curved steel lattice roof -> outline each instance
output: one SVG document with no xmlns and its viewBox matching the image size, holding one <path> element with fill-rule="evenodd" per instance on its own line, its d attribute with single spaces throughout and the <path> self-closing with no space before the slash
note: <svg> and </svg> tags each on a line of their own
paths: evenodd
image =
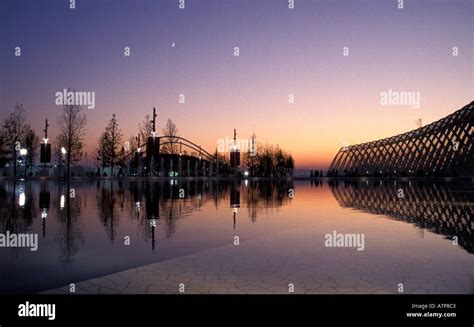
<svg viewBox="0 0 474 327">
<path fill-rule="evenodd" d="M 474 125 L 474 101 L 459 110 L 439 120 L 428 125 L 409 132 L 379 140 L 341 148 L 336 155 L 329 168 L 329 175 L 334 176 L 408 176 L 412 175 L 425 176 L 474 176 L 474 147 L 473 143 Z"/>
</svg>

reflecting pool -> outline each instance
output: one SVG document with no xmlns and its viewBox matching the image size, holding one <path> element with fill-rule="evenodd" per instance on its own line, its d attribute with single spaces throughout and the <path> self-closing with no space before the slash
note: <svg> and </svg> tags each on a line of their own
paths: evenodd
<svg viewBox="0 0 474 327">
<path fill-rule="evenodd" d="M 45 291 L 143 266 L 156 265 L 154 270 L 166 272 L 166 282 L 179 282 L 179 277 L 173 278 L 173 267 L 179 267 L 181 276 L 190 283 L 199 276 L 202 289 L 195 287 L 196 292 L 208 292 L 216 284 L 227 293 L 286 293 L 288 284 L 294 284 L 295 293 L 398 293 L 401 285 L 404 293 L 474 293 L 474 255 L 473 212 L 474 188 L 471 182 L 431 182 L 364 180 L 352 181 L 292 181 L 147 180 L 138 178 L 123 180 L 73 180 L 69 183 L 50 180 L 0 181 L 0 233 L 5 234 L 38 234 L 38 249 L 11 247 L 0 248 L 0 293 L 32 293 Z M 364 246 L 358 249 L 347 241 L 354 235 L 363 236 Z M 146 290 L 155 287 L 156 294 L 170 289 L 156 288 L 160 281 L 151 281 Z M 340 242 L 328 247 L 328 239 L 341 234 Z M 206 284 L 207 275 L 217 276 L 212 284 Z M 137 288 L 134 293 L 145 292 Z"/>
</svg>

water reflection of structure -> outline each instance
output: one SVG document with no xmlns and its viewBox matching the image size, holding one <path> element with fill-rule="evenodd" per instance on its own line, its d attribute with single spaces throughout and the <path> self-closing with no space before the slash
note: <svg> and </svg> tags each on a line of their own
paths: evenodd
<svg viewBox="0 0 474 327">
<path fill-rule="evenodd" d="M 260 213 L 275 209 L 288 204 L 292 200 L 289 196 L 289 190 L 294 188 L 293 181 L 258 181 L 252 180 L 246 183 L 245 192 L 245 199 L 249 216 L 252 222 L 257 222 L 257 213 Z"/>
<path fill-rule="evenodd" d="M 171 180 L 162 182 L 144 181 L 130 181 L 129 186 L 130 194 L 130 208 L 134 217 L 146 232 L 144 236 L 147 240 L 151 237 L 152 248 L 154 251 L 156 242 L 155 235 L 156 228 L 164 228 L 165 235 L 168 239 L 175 233 L 178 220 L 194 210 L 199 210 L 204 201 L 210 201 L 204 195 L 204 190 L 208 190 L 209 183 L 202 181 L 183 181 Z"/>
<path fill-rule="evenodd" d="M 459 245 L 469 252 L 474 254 L 473 211 L 473 200 L 474 194 L 472 188 L 468 189 L 470 184 L 446 183 L 419 183 L 399 181 L 384 182 L 380 181 L 370 181 L 339 182 L 335 181 L 329 184 L 336 199 L 342 207 L 352 208 L 373 214 L 384 215 L 394 219 L 407 222 L 436 233 L 444 235 L 449 239 L 457 237 Z"/>
<path fill-rule="evenodd" d="M 9 231 L 15 233 L 19 233 L 31 230 L 35 220 L 40 218 L 42 238 L 55 237 L 60 250 L 61 260 L 66 263 L 71 263 L 84 243 L 84 229 L 91 219 L 97 219 L 101 224 L 108 240 L 112 243 L 119 239 L 118 246 L 122 244 L 121 236 L 117 235 L 122 220 L 135 220 L 141 234 L 146 241 L 150 241 L 152 250 L 157 246 L 157 229 L 161 229 L 166 238 L 172 237 L 176 232 L 179 220 L 201 209 L 205 205 L 228 208 L 229 224 L 237 228 L 238 215 L 242 219 L 242 212 L 248 211 L 248 216 L 253 223 L 257 220 L 257 214 L 289 203 L 288 190 L 293 187 L 292 182 L 272 181 L 247 181 L 199 180 L 183 179 L 163 181 L 137 180 L 124 181 L 116 180 L 90 180 L 78 182 L 35 181 L 9 182 L 0 183 L 0 232 Z M 48 230 L 48 224 L 53 223 L 58 226 Z"/>
<path fill-rule="evenodd" d="M 242 207 L 247 207 L 250 218 L 254 223 L 257 219 L 257 213 L 260 208 L 267 208 L 278 207 L 288 202 L 288 188 L 292 187 L 291 182 L 280 182 L 234 181 L 230 183 L 226 181 L 184 180 L 164 181 L 130 181 L 129 186 L 131 203 L 130 207 L 133 215 L 146 230 L 146 239 L 151 237 L 152 249 L 156 248 L 155 229 L 161 226 L 165 231 L 166 237 L 170 237 L 175 233 L 178 220 L 201 208 L 205 204 L 211 201 L 216 208 L 228 201 L 230 202 L 230 213 L 234 229 L 236 228 L 238 211 Z M 245 196 L 243 201 L 241 193 Z"/>
<path fill-rule="evenodd" d="M 13 233 L 20 233 L 21 231 L 28 230 L 37 214 L 32 200 L 35 195 L 31 190 L 31 184 L 24 181 L 16 182 L 18 181 L 14 181 L 1 187 L 0 188 L 0 208 L 3 208 L 0 212 L 0 228 L 4 231 L 8 230 Z"/>
<path fill-rule="evenodd" d="M 81 196 L 79 195 L 73 199 L 69 196 L 70 187 L 69 183 L 54 183 L 42 181 L 41 183 L 37 184 L 30 181 L 15 181 L 12 183 L 2 183 L 0 187 L 0 232 L 10 231 L 12 233 L 23 233 L 31 230 L 34 219 L 41 219 L 42 235 L 43 239 L 47 237 L 47 227 L 49 216 L 52 207 L 56 209 L 56 213 L 53 218 L 57 219 L 59 228 L 55 236 L 59 241 L 61 260 L 67 263 L 71 262 L 74 256 L 78 251 L 83 240 L 81 230 L 78 223 L 81 213 Z M 38 207 L 34 206 L 38 202 Z M 51 197 L 52 194 L 57 197 Z"/>
</svg>

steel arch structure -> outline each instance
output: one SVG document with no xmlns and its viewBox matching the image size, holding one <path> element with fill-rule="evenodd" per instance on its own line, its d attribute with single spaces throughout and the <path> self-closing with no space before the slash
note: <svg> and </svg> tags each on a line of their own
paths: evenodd
<svg viewBox="0 0 474 327">
<path fill-rule="evenodd" d="M 198 145 L 189 140 L 182 137 L 176 136 L 157 136 L 156 138 L 159 142 L 160 148 L 164 145 L 170 144 L 180 146 L 180 148 L 183 147 L 190 149 L 194 151 L 205 160 L 211 162 L 215 161 L 216 157 Z M 138 148 L 142 149 L 147 147 L 147 142 L 146 142 L 142 144 L 139 144 L 136 149 L 130 149 L 130 151 L 124 155 L 124 158 L 128 158 L 136 152 Z"/>
<path fill-rule="evenodd" d="M 179 136 L 152 136 L 147 138 L 146 142 L 137 145 L 126 153 L 123 147 L 122 152 L 121 161 L 124 167 L 131 173 L 136 174 L 131 176 L 166 176 L 171 173 L 171 177 L 183 176 L 187 177 L 192 176 L 210 176 L 215 174 L 219 174 L 219 162 L 216 157 L 195 143 L 189 140 Z M 170 145 L 175 146 L 173 153 L 168 151 L 163 151 L 163 146 Z M 192 153 L 188 154 L 185 149 L 193 151 Z"/>
<path fill-rule="evenodd" d="M 433 123 L 409 132 L 379 140 L 341 148 L 333 159 L 328 172 L 328 176 L 470 176 L 474 176 L 474 147 L 473 143 L 474 125 L 474 101 L 459 110 Z"/>
<path fill-rule="evenodd" d="M 198 155 L 211 162 L 215 160 L 215 156 L 205 150 L 200 146 L 194 143 L 189 140 L 182 137 L 176 136 L 162 136 L 160 137 L 156 137 L 161 140 L 165 140 L 162 143 L 160 140 L 160 147 L 167 144 L 183 146 L 190 149 L 195 151 Z"/>
</svg>

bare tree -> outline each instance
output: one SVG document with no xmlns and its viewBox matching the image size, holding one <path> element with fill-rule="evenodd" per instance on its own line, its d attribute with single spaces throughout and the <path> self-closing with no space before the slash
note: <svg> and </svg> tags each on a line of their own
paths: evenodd
<svg viewBox="0 0 474 327">
<path fill-rule="evenodd" d="M 102 174 L 105 170 L 105 168 L 109 160 L 108 160 L 106 151 L 104 150 L 106 147 L 106 139 L 105 132 L 103 132 L 99 138 L 98 141 L 99 146 L 96 150 L 96 161 L 98 164 L 102 169 Z"/>
<path fill-rule="evenodd" d="M 151 115 L 147 114 L 144 120 L 140 123 L 139 124 L 138 130 L 140 138 L 140 143 L 142 143 L 137 145 L 139 146 L 142 144 L 147 142 L 148 137 L 149 137 L 153 134 L 151 134 L 153 127 L 153 123 L 151 119 L 150 121 L 150 116 Z"/>
<path fill-rule="evenodd" d="M 115 114 L 113 116 L 106 127 L 100 139 L 99 144 L 99 152 L 102 158 L 103 166 L 110 163 L 111 169 L 111 175 L 114 176 L 114 168 L 116 161 L 117 156 L 121 153 L 122 140 L 123 136 L 121 130 L 119 129 Z"/>
<path fill-rule="evenodd" d="M 27 148 L 25 143 L 27 135 L 34 133 L 31 129 L 30 125 L 26 123 L 26 113 L 24 107 L 20 104 L 16 104 L 13 112 L 5 119 L 3 127 L 1 133 L 1 137 L 5 146 L 8 147 L 8 151 L 11 155 L 11 158 L 13 162 L 13 176 L 16 177 L 17 175 L 17 152 L 22 148 Z M 36 149 L 31 149 L 29 150 L 33 151 Z"/>
<path fill-rule="evenodd" d="M 173 154 L 177 154 L 179 150 L 179 146 L 174 137 L 178 136 L 178 130 L 174 122 L 170 119 L 168 119 L 167 122 L 166 126 L 163 130 L 163 135 L 165 136 L 163 139 L 164 145 L 163 143 L 162 152 L 164 153 Z"/>
<path fill-rule="evenodd" d="M 127 151 L 136 151 L 139 146 L 138 141 L 138 140 L 137 136 L 129 136 L 127 143 L 128 141 L 129 150 Z"/>
<path fill-rule="evenodd" d="M 70 177 L 70 170 L 71 164 L 74 164 L 80 161 L 82 156 L 82 149 L 83 145 L 82 142 L 84 137 L 86 122 L 87 122 L 86 117 L 82 112 L 81 106 L 75 105 L 64 105 L 62 114 L 58 117 L 57 121 L 60 133 L 57 137 L 57 146 L 59 150 L 63 146 L 66 150 L 66 154 L 67 176 Z"/>
</svg>

